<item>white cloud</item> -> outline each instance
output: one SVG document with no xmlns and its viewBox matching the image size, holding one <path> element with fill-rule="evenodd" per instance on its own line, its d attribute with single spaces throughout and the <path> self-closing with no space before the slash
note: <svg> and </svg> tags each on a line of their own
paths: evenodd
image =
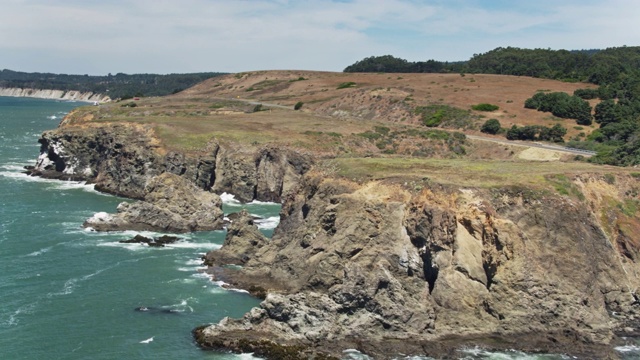
<svg viewBox="0 0 640 360">
<path fill-rule="evenodd" d="M 640 35 L 632 30 L 640 18 L 640 8 L 625 0 L 602 2 L 589 1 L 537 2 L 538 10 L 515 5 L 500 8 L 481 6 L 482 1 L 355 0 L 351 1 L 235 0 L 205 0 L 157 1 L 147 0 L 89 1 L 5 0 L 0 15 L 0 50 L 3 54 L 2 67 L 16 70 L 79 73 L 151 72 L 234 71 L 294 68 L 338 71 L 355 61 L 367 56 L 389 54 L 414 60 L 464 60 L 476 53 L 488 51 L 498 46 L 569 48 L 591 48 L 638 44 Z"/>
</svg>

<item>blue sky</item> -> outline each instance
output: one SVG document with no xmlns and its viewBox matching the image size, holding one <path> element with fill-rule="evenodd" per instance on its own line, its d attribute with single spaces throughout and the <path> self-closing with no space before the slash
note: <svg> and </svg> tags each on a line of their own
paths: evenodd
<svg viewBox="0 0 640 360">
<path fill-rule="evenodd" d="M 306 1 L 278 0 L 3 0 L 0 15 L 0 68 L 22 71 L 104 75 L 108 73 L 175 73 L 209 71 L 234 72 L 269 69 L 297 69 L 338 71 L 364 57 L 389 54 L 412 61 L 435 60 L 447 61 L 468 60 L 473 54 L 486 52 L 500 46 L 512 46 L 526 48 L 583 49 L 640 45 L 640 32 L 636 30 L 640 19 L 640 8 L 636 0 L 561 0 L 513 1 L 501 0 L 327 0 Z"/>
</svg>

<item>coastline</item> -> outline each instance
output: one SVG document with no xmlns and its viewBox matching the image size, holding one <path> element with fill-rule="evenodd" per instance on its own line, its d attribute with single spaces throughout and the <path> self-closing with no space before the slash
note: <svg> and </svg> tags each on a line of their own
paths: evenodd
<svg viewBox="0 0 640 360">
<path fill-rule="evenodd" d="M 236 349 L 246 353 L 245 345 L 280 348 L 284 346 L 337 356 L 330 351 L 338 344 L 383 358 L 392 355 L 386 341 L 399 342 L 398 350 L 407 353 L 406 347 L 413 343 L 416 356 L 425 351 L 425 344 L 437 345 L 454 337 L 453 347 L 472 339 L 496 349 L 493 338 L 517 340 L 505 347 L 538 352 L 569 348 L 575 355 L 592 354 L 608 358 L 617 331 L 638 328 L 632 322 L 640 313 L 629 287 L 640 282 L 626 270 L 636 268 L 634 245 L 622 234 L 611 243 L 598 219 L 605 205 L 585 207 L 579 197 L 566 197 L 533 188 L 508 186 L 491 188 L 409 182 L 410 177 L 356 181 L 328 174 L 314 161 L 286 148 L 272 145 L 248 148 L 210 141 L 205 153 L 158 152 L 155 135 L 142 125 L 106 124 L 94 127 L 73 127 L 88 120 L 72 114 L 58 130 L 45 132 L 41 139 L 41 157 L 35 167 L 43 177 L 76 176 L 97 182 L 98 190 L 138 199 L 150 178 L 166 172 L 181 176 L 207 191 L 233 193 L 244 201 L 282 201 L 281 221 L 270 241 L 257 241 L 248 227 L 228 234 L 222 249 L 211 252 L 210 274 L 236 288 L 262 291 L 266 300 L 240 319 L 228 319 L 196 331 L 196 342 L 204 348 Z M 585 173 L 571 177 L 575 187 L 581 186 L 583 197 L 596 201 L 601 194 L 627 194 L 635 188 L 634 176 L 620 173 L 611 180 L 599 173 Z M 626 245 L 628 261 L 619 261 L 621 245 Z"/>
<path fill-rule="evenodd" d="M 45 89 L 19 88 L 0 88 L 0 96 L 15 97 L 24 97 L 56 100 L 79 101 L 91 103 L 96 102 L 102 103 L 111 101 L 110 97 L 99 93 L 87 92 L 82 92 L 75 90 L 71 90 L 67 91 L 63 90 Z"/>
</svg>

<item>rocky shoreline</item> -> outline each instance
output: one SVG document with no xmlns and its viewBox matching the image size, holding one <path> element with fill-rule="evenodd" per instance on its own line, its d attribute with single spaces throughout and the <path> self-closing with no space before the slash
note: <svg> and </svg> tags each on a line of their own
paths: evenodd
<svg viewBox="0 0 640 360">
<path fill-rule="evenodd" d="M 263 238 L 248 214 L 240 214 L 231 224 L 222 249 L 208 253 L 205 259 L 212 276 L 265 298 L 263 302 L 240 319 L 226 319 L 218 324 L 196 328 L 194 335 L 198 344 L 204 348 L 251 351 L 269 358 L 340 358 L 342 349 L 353 348 L 379 359 L 390 358 L 400 354 L 451 358 L 460 345 L 479 345 L 497 349 L 514 348 L 537 352 L 559 352 L 582 357 L 615 358 L 612 348 L 618 331 L 634 332 L 640 313 L 635 290 L 640 286 L 637 235 L 635 218 L 625 218 L 625 226 L 609 227 L 619 213 L 601 213 L 600 205 L 610 196 L 632 191 L 621 178 L 614 183 L 601 176 L 580 175 L 571 180 L 591 202 L 523 188 L 474 189 L 425 183 L 418 188 L 398 179 L 356 182 L 313 169 L 314 158 L 286 148 L 241 146 L 237 144 L 211 142 L 201 154 L 186 154 L 161 148 L 151 129 L 142 125 L 106 123 L 98 126 L 64 127 L 42 134 L 41 154 L 30 174 L 52 178 L 82 180 L 96 184 L 96 189 L 142 201 L 122 206 L 107 222 L 97 218 L 86 225 L 109 230 L 125 224 L 132 228 L 187 232 L 221 227 L 218 192 L 234 193 L 240 201 L 262 200 L 282 202 L 281 221 L 271 240 Z M 190 207 L 201 200 L 201 208 Z"/>
</svg>

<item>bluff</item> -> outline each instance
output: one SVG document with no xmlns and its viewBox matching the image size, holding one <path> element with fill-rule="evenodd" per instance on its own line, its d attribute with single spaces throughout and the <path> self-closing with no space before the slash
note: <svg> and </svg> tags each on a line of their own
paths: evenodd
<svg viewBox="0 0 640 360">
<path fill-rule="evenodd" d="M 604 195 L 618 197 L 630 189 L 626 185 L 617 188 L 598 176 L 577 176 L 572 181 L 589 197 L 591 205 L 574 198 L 521 188 L 481 189 L 434 185 L 415 191 L 393 181 L 353 182 L 316 173 L 306 174 L 299 189 L 284 200 L 279 226 L 270 242 L 256 242 L 252 252 L 241 246 L 238 251 L 244 262 L 242 269 L 226 267 L 239 240 L 227 239 L 219 257 L 216 250 L 206 256 L 210 274 L 221 280 L 266 295 L 264 302 L 240 319 L 225 319 L 221 323 L 194 330 L 197 341 L 204 347 L 250 351 L 275 359 L 274 347 L 297 354 L 298 358 L 317 356 L 339 356 L 342 349 L 355 348 L 376 358 L 390 358 L 399 354 L 424 354 L 437 357 L 455 357 L 455 349 L 463 344 L 566 353 L 580 356 L 615 357 L 611 347 L 617 331 L 635 329 L 640 311 L 638 304 L 638 233 L 631 230 L 640 224 L 610 209 L 607 217 L 600 212 Z"/>
<path fill-rule="evenodd" d="M 200 188 L 220 194 L 225 192 L 234 194 L 239 201 L 280 201 L 283 195 L 288 193 L 313 163 L 309 156 L 284 148 L 243 146 L 236 144 L 223 144 L 213 141 L 202 152 L 191 154 L 168 150 L 161 146 L 152 127 L 127 123 L 74 126 L 66 124 L 64 119 L 61 127 L 44 133 L 39 140 L 41 145 L 40 154 L 35 166 L 29 170 L 31 174 L 51 178 L 84 181 L 95 184 L 97 190 L 134 199 L 143 199 L 145 195 L 145 186 L 150 179 L 165 172 L 176 174 L 186 179 Z"/>
<path fill-rule="evenodd" d="M 234 194 L 241 201 L 257 200 L 282 202 L 281 221 L 272 239 L 264 239 L 246 214 L 240 214 L 230 226 L 223 247 L 204 256 L 211 276 L 265 299 L 241 319 L 228 319 L 193 331 L 201 347 L 250 352 L 269 358 L 339 357 L 343 349 L 355 348 L 376 358 L 393 358 L 401 353 L 456 358 L 455 349 L 462 345 L 558 352 L 601 358 L 615 356 L 612 350 L 621 332 L 634 335 L 640 327 L 637 295 L 640 245 L 640 183 L 634 170 L 600 167 L 573 161 L 552 164 L 517 161 L 514 149 L 504 144 L 482 147 L 469 142 L 459 143 L 447 132 L 422 132 L 420 125 L 381 123 L 376 119 L 310 113 L 323 102 L 309 102 L 301 112 L 282 106 L 257 105 L 237 99 L 232 101 L 189 92 L 165 99 L 144 99 L 135 103 L 115 103 L 73 111 L 57 129 L 42 134 L 40 156 L 30 172 L 36 176 L 89 181 L 102 191 L 146 201 L 156 179 L 183 180 L 203 191 Z M 210 88 L 247 94 L 244 85 L 232 87 L 223 81 L 254 81 L 249 75 L 229 76 Z M 369 107 L 389 91 L 373 90 L 377 96 L 342 96 L 329 99 L 354 99 Z M 301 77 L 278 82 L 277 86 L 313 88 Z M 330 91 L 313 90 L 324 97 Z M 405 151 L 408 143 L 417 151 Z M 343 80 L 331 75 L 333 83 Z"/>
<path fill-rule="evenodd" d="M 102 103 L 111 101 L 110 97 L 102 94 L 90 92 L 83 92 L 72 90 L 71 91 L 47 89 L 17 88 L 0 88 L 0 96 L 19 97 L 28 97 L 46 99 L 77 101 L 99 102 Z"/>
</svg>

